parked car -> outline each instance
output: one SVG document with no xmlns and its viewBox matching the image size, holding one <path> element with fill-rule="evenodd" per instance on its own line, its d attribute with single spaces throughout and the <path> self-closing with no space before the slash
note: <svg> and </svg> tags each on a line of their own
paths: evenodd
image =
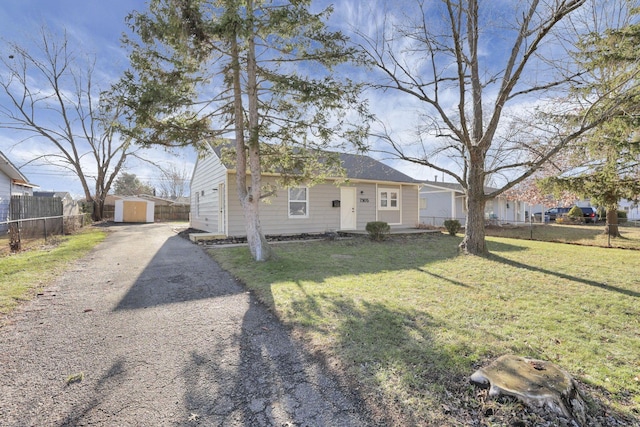
<svg viewBox="0 0 640 427">
<path fill-rule="evenodd" d="M 581 211 L 582 210 L 585 223 L 596 223 L 598 219 L 598 217 L 596 209 L 592 207 L 580 207 Z"/>
<path fill-rule="evenodd" d="M 557 218 L 561 217 L 566 216 L 571 209 L 571 207 L 557 207 L 548 210 L 543 213 L 545 217 L 543 220 L 541 212 L 534 213 L 534 221 L 538 222 L 547 221 L 556 221 Z M 585 223 L 596 223 L 598 218 L 596 209 L 592 207 L 580 207 L 581 211 L 582 210 Z"/>
<path fill-rule="evenodd" d="M 545 217 L 549 216 L 548 217 L 549 221 L 554 221 L 559 217 L 561 217 L 565 215 L 569 212 L 571 208 L 569 207 L 557 207 L 546 211 L 545 213 Z"/>
</svg>

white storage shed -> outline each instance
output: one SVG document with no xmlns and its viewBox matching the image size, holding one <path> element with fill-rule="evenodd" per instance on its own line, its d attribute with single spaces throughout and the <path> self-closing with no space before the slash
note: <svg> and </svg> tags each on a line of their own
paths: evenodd
<svg viewBox="0 0 640 427">
<path fill-rule="evenodd" d="M 125 197 L 115 200 L 114 222 L 139 223 L 153 223 L 154 219 L 155 203 L 152 201 L 136 197 Z"/>
</svg>

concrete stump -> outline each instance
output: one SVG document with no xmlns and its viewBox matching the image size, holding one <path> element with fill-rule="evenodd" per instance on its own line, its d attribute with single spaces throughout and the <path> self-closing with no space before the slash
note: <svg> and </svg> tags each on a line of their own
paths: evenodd
<svg viewBox="0 0 640 427">
<path fill-rule="evenodd" d="M 554 412 L 576 421 L 579 425 L 584 426 L 586 421 L 586 406 L 572 377 L 557 366 L 550 362 L 511 355 L 506 355 L 500 357 L 487 366 L 476 371 L 470 378 L 473 383 L 482 387 L 490 387 L 489 396 L 496 397 L 503 395 L 515 397 L 525 404 L 530 406 L 545 407 Z"/>
</svg>

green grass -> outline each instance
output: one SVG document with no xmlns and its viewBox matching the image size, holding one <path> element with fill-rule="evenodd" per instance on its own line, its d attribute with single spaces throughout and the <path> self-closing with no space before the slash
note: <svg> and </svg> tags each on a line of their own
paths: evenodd
<svg viewBox="0 0 640 427">
<path fill-rule="evenodd" d="M 71 262 L 83 256 L 97 244 L 103 240 L 106 235 L 102 230 L 88 228 L 78 234 L 56 238 L 57 245 L 50 245 L 42 249 L 35 249 L 15 254 L 0 257 L 0 314 L 7 314 L 21 302 L 32 298 L 41 287 L 59 274 Z"/>
<path fill-rule="evenodd" d="M 628 249 L 640 249 L 640 227 L 636 226 L 620 225 L 619 230 L 622 237 L 614 238 L 609 238 L 604 232 L 604 225 L 600 223 L 595 225 L 591 224 L 579 225 L 549 224 L 534 224 L 531 226 L 509 227 L 487 227 L 486 231 L 489 236 L 538 240 L 552 242 L 561 242 L 592 246 L 623 248 Z"/>
<path fill-rule="evenodd" d="M 640 253 L 633 251 L 488 237 L 491 254 L 488 258 L 457 256 L 458 237 L 428 235 L 421 237 L 375 243 L 362 239 L 346 241 L 291 244 L 276 246 L 277 260 L 266 263 L 253 263 L 246 248 L 213 249 L 209 252 L 226 269 L 243 281 L 287 324 L 301 331 L 311 345 L 334 357 L 363 384 L 370 396 L 379 396 L 407 420 L 427 425 L 462 425 L 465 419 L 482 416 L 475 390 L 469 386 L 468 378 L 479 366 L 500 355 L 509 353 L 549 360 L 560 365 L 582 383 L 592 397 L 592 412 L 603 406 L 623 417 L 637 417 L 640 413 L 640 282 L 637 271 Z"/>
</svg>

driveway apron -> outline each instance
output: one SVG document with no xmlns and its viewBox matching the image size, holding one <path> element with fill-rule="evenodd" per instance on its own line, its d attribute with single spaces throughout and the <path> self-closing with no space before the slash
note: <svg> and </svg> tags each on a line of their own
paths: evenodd
<svg viewBox="0 0 640 427">
<path fill-rule="evenodd" d="M 345 388 L 296 344 L 274 317 L 197 246 L 178 236 L 167 223 L 111 226 L 107 239 L 46 288 L 42 294 L 13 313 L 0 331 L 0 426 L 59 426 L 92 425 L 117 426 L 370 426 L 358 396 Z"/>
</svg>

